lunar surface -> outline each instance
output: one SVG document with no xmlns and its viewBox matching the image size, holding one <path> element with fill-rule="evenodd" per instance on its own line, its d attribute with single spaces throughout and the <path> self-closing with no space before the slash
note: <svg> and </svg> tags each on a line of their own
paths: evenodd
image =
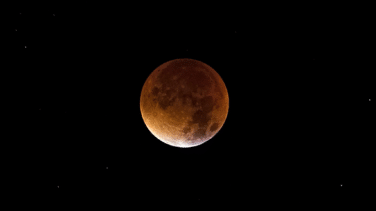
<svg viewBox="0 0 376 211">
<path fill-rule="evenodd" d="M 197 146 L 202 144 L 212 138 L 222 127 L 227 117 L 229 106 L 229 99 L 227 89 L 222 79 L 215 70 L 203 62 L 192 59 L 176 59 L 167 62 L 156 68 L 148 77 L 142 89 L 140 103 L 140 108 L 143 119 L 147 127 L 152 134 L 161 141 L 171 146 L 185 148 Z"/>
</svg>

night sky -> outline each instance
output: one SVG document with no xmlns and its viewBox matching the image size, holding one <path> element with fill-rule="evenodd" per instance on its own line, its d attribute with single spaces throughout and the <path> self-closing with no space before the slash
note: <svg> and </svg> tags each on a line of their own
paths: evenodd
<svg viewBox="0 0 376 211">
<path fill-rule="evenodd" d="M 7 157 L 3 171 L 18 181 L 10 183 L 13 198 L 24 192 L 33 204 L 51 204 L 51 208 L 78 203 L 83 205 L 125 208 L 131 205 L 142 207 L 152 205 L 200 205 L 216 206 L 226 203 L 248 209 L 262 207 L 308 207 L 330 203 L 335 206 L 368 201 L 370 184 L 371 160 L 376 159 L 370 148 L 373 112 L 368 72 L 352 69 L 349 53 L 350 42 L 343 30 L 356 25 L 350 19 L 329 16 L 327 10 L 303 9 L 292 12 L 282 11 L 278 6 L 212 5 L 208 6 L 170 5 L 138 3 L 90 5 L 19 5 L 6 12 L 7 55 L 3 59 L 11 64 L 5 66 L 10 76 L 2 79 L 11 84 L 5 90 L 14 100 L 9 102 L 15 108 L 14 123 L 8 124 L 16 129 L 6 143 L 11 146 L 3 149 Z M 221 130 L 209 141 L 197 147 L 183 149 L 170 146 L 160 141 L 150 133 L 143 121 L 140 110 L 140 95 L 144 83 L 151 72 L 161 64 L 177 58 L 191 58 L 204 62 L 217 71 L 225 83 L 229 93 L 229 113 Z"/>
</svg>

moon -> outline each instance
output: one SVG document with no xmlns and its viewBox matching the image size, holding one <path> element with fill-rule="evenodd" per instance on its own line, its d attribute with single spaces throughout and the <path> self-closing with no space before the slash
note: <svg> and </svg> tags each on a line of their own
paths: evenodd
<svg viewBox="0 0 376 211">
<path fill-rule="evenodd" d="M 158 67 L 149 75 L 142 88 L 140 102 L 140 108 L 142 117 L 149 131 L 158 139 L 168 145 L 181 148 L 187 148 L 197 146 L 206 142 L 216 135 L 223 125 L 228 115 L 229 103 L 229 96 L 224 82 L 218 73 L 210 66 L 200 61 L 187 58 L 175 59 L 164 63 Z"/>
</svg>

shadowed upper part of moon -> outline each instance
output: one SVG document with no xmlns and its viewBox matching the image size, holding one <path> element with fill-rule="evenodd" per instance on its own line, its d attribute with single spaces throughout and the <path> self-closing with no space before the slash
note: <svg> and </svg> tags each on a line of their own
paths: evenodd
<svg viewBox="0 0 376 211">
<path fill-rule="evenodd" d="M 227 115 L 228 105 L 228 99 L 227 90 L 220 76 L 209 66 L 202 62 L 191 59 L 177 59 L 165 63 L 160 66 L 150 75 L 143 88 L 141 99 L 141 110 L 147 113 L 159 112 L 164 118 L 155 119 L 153 124 L 160 124 L 175 125 L 177 133 L 186 140 L 192 142 L 208 138 L 217 132 L 223 124 Z M 157 128 L 159 127 L 148 127 L 150 128 Z"/>
</svg>

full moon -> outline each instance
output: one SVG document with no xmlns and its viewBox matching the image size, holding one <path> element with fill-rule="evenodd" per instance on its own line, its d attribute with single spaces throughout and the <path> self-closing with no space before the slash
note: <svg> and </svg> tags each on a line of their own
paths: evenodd
<svg viewBox="0 0 376 211">
<path fill-rule="evenodd" d="M 155 69 L 148 77 L 142 89 L 140 103 L 140 108 L 142 117 L 149 131 L 157 138 L 164 143 L 174 147 L 187 148 L 197 146 L 203 144 L 217 134 L 222 127 L 227 117 L 229 106 L 229 99 L 227 89 L 220 75 L 212 68 L 208 65 L 200 61 L 192 59 L 185 58 L 172 60 L 164 63 Z"/>
</svg>

